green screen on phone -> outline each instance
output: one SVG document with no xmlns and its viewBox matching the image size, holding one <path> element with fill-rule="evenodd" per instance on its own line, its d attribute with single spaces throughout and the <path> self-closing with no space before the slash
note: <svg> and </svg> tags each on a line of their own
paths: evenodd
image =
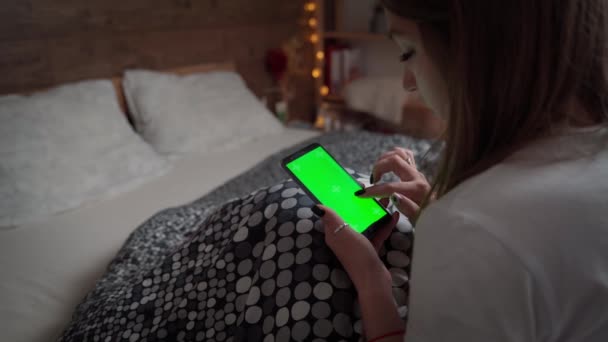
<svg viewBox="0 0 608 342">
<path fill-rule="evenodd" d="M 293 174 L 318 200 L 322 204 L 336 211 L 356 232 L 363 233 L 367 228 L 388 214 L 376 200 L 369 198 L 359 198 L 353 194 L 362 187 L 332 158 L 323 147 L 319 146 L 285 165 Z"/>
</svg>

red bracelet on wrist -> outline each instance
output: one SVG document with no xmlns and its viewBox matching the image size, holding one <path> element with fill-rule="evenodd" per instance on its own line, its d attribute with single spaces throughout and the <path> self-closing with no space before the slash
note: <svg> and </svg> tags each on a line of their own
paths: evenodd
<svg viewBox="0 0 608 342">
<path fill-rule="evenodd" d="M 390 332 L 380 336 L 367 341 L 368 342 L 375 342 L 379 341 L 388 337 L 396 336 L 405 334 L 405 330 L 403 329 L 395 331 L 391 332 Z"/>
</svg>

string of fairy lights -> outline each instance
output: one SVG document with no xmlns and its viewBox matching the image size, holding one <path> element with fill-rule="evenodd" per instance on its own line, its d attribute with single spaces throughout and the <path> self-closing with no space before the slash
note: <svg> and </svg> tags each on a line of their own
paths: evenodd
<svg viewBox="0 0 608 342">
<path fill-rule="evenodd" d="M 319 33 L 319 22 L 320 18 L 319 11 L 319 4 L 313 0 L 309 2 L 306 2 L 304 7 L 307 14 L 307 18 L 306 22 L 311 32 L 308 39 L 313 46 L 315 52 L 314 65 L 310 75 L 316 80 L 316 86 L 319 90 L 319 94 L 326 97 L 329 93 L 329 88 L 323 84 L 322 75 L 323 77 L 323 64 L 325 57 L 323 46 Z"/>
</svg>

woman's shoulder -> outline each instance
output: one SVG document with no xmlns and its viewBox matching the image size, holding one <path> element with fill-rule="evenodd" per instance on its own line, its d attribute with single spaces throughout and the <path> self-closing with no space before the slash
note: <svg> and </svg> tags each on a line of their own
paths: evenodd
<svg viewBox="0 0 608 342">
<path fill-rule="evenodd" d="M 574 132 L 539 141 L 519 151 L 497 165 L 461 184 L 435 204 L 438 206 L 458 211 L 467 211 L 509 215 L 513 209 L 520 213 L 534 215 L 550 209 L 571 208 L 567 211 L 579 209 L 575 204 L 583 205 L 590 209 L 607 209 L 600 206 L 606 205 L 606 194 L 608 190 L 608 127 L 595 128 Z"/>
<path fill-rule="evenodd" d="M 512 157 L 482 173 L 465 181 L 428 208 L 429 216 L 466 217 L 471 220 L 480 221 L 486 225 L 500 226 L 509 231 L 517 230 L 512 225 L 518 225 L 525 229 L 530 226 L 534 226 L 534 231 L 541 233 L 550 232 L 561 227 L 569 227 L 578 222 L 590 220 L 597 220 L 608 215 L 608 145 L 595 149 L 566 140 L 552 143 L 540 149 L 536 146 Z"/>
<path fill-rule="evenodd" d="M 466 181 L 432 205 L 422 214 L 417 227 L 417 233 L 429 228 L 436 235 L 440 235 L 443 228 L 455 229 L 456 237 L 460 236 L 459 231 L 481 236 L 498 242 L 529 266 L 539 260 L 560 260 L 565 249 L 577 251 L 570 259 L 574 266 L 584 262 L 582 250 L 608 258 L 608 224 L 608 148 L 599 148 L 600 144 L 593 145 L 578 137 L 566 138 L 536 146 L 497 165 L 483 173 Z"/>
</svg>

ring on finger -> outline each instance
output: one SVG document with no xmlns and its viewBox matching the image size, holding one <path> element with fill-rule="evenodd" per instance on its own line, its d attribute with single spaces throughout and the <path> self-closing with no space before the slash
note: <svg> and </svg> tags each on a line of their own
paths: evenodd
<svg viewBox="0 0 608 342">
<path fill-rule="evenodd" d="M 407 163 L 408 164 L 413 166 L 413 162 L 412 158 L 408 157 L 406 161 Z"/>
<path fill-rule="evenodd" d="M 340 231 L 350 225 L 346 224 L 348 223 L 344 223 L 342 224 L 334 230 L 334 234 L 336 234 Z"/>
</svg>

